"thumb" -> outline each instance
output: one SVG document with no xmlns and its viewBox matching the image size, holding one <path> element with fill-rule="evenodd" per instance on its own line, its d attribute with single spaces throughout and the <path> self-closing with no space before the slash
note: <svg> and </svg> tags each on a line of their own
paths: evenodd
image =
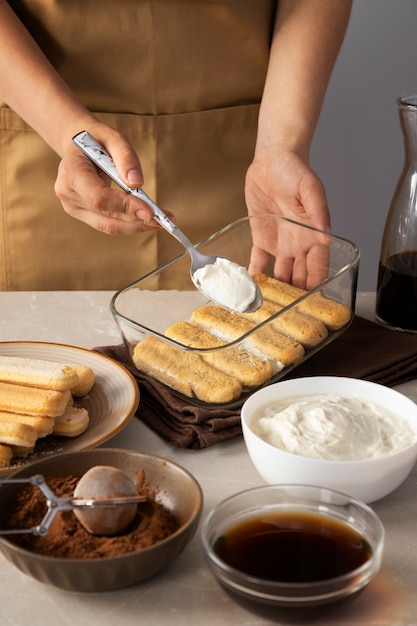
<svg viewBox="0 0 417 626">
<path fill-rule="evenodd" d="M 121 135 L 118 134 L 115 136 L 106 137 L 105 147 L 111 156 L 115 165 L 118 174 L 125 184 L 132 188 L 141 187 L 144 182 L 144 177 L 139 157 L 128 140 Z"/>
</svg>

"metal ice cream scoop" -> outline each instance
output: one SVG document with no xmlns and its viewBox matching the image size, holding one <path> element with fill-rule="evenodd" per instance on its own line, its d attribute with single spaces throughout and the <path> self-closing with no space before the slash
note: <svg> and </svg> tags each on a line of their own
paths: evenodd
<svg viewBox="0 0 417 626">
<path fill-rule="evenodd" d="M 216 299 L 216 293 L 205 291 L 203 282 L 196 278 L 196 272 L 206 266 L 215 264 L 219 258 L 234 266 L 238 265 L 233 262 L 217 255 L 205 255 L 199 252 L 184 233 L 178 228 L 141 188 L 132 189 L 123 182 L 118 175 L 112 159 L 103 146 L 96 141 L 87 131 L 82 131 L 73 138 L 74 143 L 89 157 L 91 161 L 101 169 L 126 192 L 138 197 L 151 208 L 155 221 L 182 244 L 187 250 L 191 257 L 190 277 L 195 285 L 205 296 L 223 306 L 248 313 L 256 310 L 261 306 L 263 299 L 258 285 L 244 268 L 238 267 L 246 273 L 245 277 L 246 287 L 245 292 L 250 294 L 241 306 L 230 306 L 227 301 L 222 302 Z M 230 289 L 223 288 L 222 292 L 227 294 L 233 290 L 235 277 L 222 273 L 222 281 L 230 280 Z"/>
<path fill-rule="evenodd" d="M 38 474 L 27 478 L 8 478 L 4 480 L 0 480 L 0 484 L 28 484 L 39 488 L 45 497 L 47 508 L 47 512 L 39 524 L 30 528 L 20 529 L 0 529 L 0 535 L 32 534 L 38 536 L 45 536 L 54 518 L 59 512 L 83 508 L 91 509 L 97 507 L 105 507 L 107 508 L 116 506 L 142 502 L 146 501 L 146 497 L 142 495 L 136 495 L 119 497 L 103 498 L 87 498 L 65 497 L 58 497 L 48 485 L 44 476 Z"/>
</svg>

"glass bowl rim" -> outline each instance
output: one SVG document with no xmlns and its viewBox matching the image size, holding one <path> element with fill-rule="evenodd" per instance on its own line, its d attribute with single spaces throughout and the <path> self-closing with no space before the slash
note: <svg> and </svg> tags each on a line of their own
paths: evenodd
<svg viewBox="0 0 417 626">
<path fill-rule="evenodd" d="M 300 602 L 304 599 L 308 601 L 329 598 L 338 598 L 345 590 L 345 585 L 350 581 L 356 581 L 353 591 L 360 588 L 369 582 L 378 571 L 382 562 L 385 539 L 385 529 L 380 519 L 370 506 L 357 499 L 337 490 L 306 484 L 271 484 L 250 488 L 231 495 L 220 502 L 208 513 L 202 524 L 201 533 L 203 547 L 206 557 L 219 579 L 229 586 L 228 576 L 232 577 L 235 582 L 229 585 L 234 588 L 237 582 L 246 595 L 268 597 L 276 600 L 280 598 L 287 602 Z M 326 503 L 335 506 L 353 505 L 367 516 L 376 532 L 376 542 L 370 542 L 372 551 L 370 558 L 360 566 L 342 575 L 331 578 L 313 582 L 299 583 L 287 583 L 251 576 L 244 572 L 229 565 L 218 556 L 213 549 L 213 537 L 217 538 L 215 532 L 212 538 L 208 536 L 209 526 L 215 515 L 232 502 L 253 493 L 294 491 L 309 490 L 310 494 L 308 498 L 311 508 L 307 509 L 297 502 L 286 504 L 287 510 L 318 511 L 318 507 L 326 502 L 321 503 L 313 494 L 326 494 L 344 499 L 344 503 Z M 252 517 L 263 508 L 266 504 L 258 503 L 236 515 L 230 517 L 230 524 L 225 523 L 224 528 L 233 526 L 233 521 L 243 521 Z M 333 515 L 328 509 L 325 514 L 329 517 L 343 522 L 358 532 L 360 531 L 344 518 Z M 325 586 L 332 586 L 332 592 L 323 593 Z M 272 504 L 268 506 L 272 512 L 277 505 Z M 308 499 L 299 495 L 298 499 Z"/>
</svg>

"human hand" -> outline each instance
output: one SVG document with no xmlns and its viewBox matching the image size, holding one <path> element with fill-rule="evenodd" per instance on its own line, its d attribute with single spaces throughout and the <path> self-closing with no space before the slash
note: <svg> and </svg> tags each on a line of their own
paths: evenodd
<svg viewBox="0 0 417 626">
<path fill-rule="evenodd" d="M 305 159 L 295 153 L 280 149 L 273 146 L 256 156 L 247 173 L 245 191 L 249 217 L 254 217 L 273 213 L 325 232 L 330 232 L 330 219 L 326 196 L 323 184 L 311 169 Z M 303 288 L 310 289 L 327 277 L 329 237 L 314 230 L 298 227 L 280 220 L 268 222 L 267 226 L 260 220 L 253 219 L 251 223 L 254 242 L 249 270 L 253 274 L 265 271 L 272 255 L 274 259 L 274 277 Z"/>
<path fill-rule="evenodd" d="M 152 211 L 142 200 L 112 185 L 110 178 L 90 161 L 70 139 L 59 166 L 55 187 L 55 191 L 67 214 L 89 225 L 97 230 L 111 235 L 124 234 L 134 234 L 161 227 L 152 219 Z M 137 188 L 143 185 L 143 176 L 139 158 L 126 138 L 117 131 L 98 122 L 89 126 L 88 130 L 106 149 L 112 157 L 119 175 L 130 188 Z M 167 211 L 167 216 L 173 219 L 173 215 Z"/>
</svg>

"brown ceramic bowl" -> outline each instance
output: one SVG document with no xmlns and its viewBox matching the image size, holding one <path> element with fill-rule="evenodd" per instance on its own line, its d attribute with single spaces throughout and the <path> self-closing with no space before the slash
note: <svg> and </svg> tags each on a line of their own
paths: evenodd
<svg viewBox="0 0 417 626">
<path fill-rule="evenodd" d="M 109 591 L 129 586 L 149 578 L 166 567 L 179 556 L 194 534 L 201 516 L 202 504 L 202 491 L 196 479 L 186 470 L 174 463 L 163 458 L 128 450 L 110 449 L 103 448 L 58 455 L 41 460 L 13 474 L 12 478 L 28 477 L 36 474 L 51 475 L 71 475 L 80 476 L 96 465 L 109 465 L 120 469 L 134 478 L 141 468 L 145 471 L 146 482 L 157 489 L 157 500 L 174 513 L 180 523 L 179 529 L 167 538 L 147 548 L 119 556 L 83 559 L 59 558 L 46 556 L 21 548 L 4 536 L 0 538 L 0 550 L 9 561 L 24 573 L 43 583 L 71 591 L 86 592 Z M 18 484 L 10 484 L 6 481 L 0 488 L 0 509 L 3 516 L 15 500 L 16 494 L 23 487 Z"/>
</svg>

